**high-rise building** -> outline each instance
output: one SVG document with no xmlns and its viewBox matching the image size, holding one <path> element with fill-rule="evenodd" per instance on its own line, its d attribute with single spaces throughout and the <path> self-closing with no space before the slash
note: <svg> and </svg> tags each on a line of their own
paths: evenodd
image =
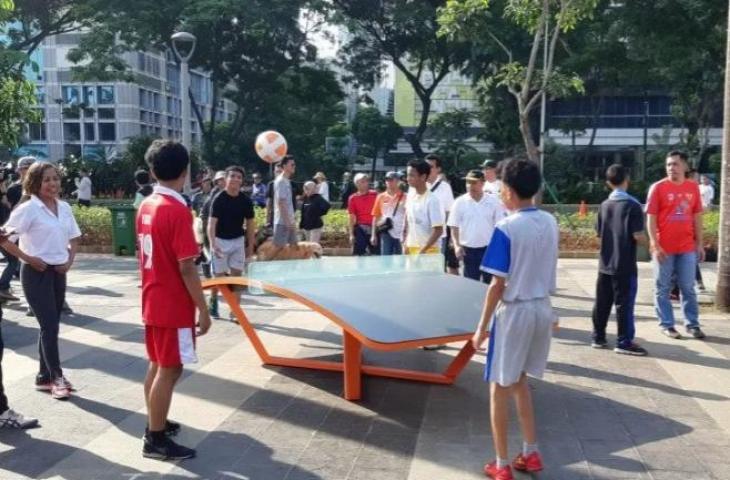
<svg viewBox="0 0 730 480">
<path fill-rule="evenodd" d="M 133 82 L 76 82 L 72 72 L 73 64 L 66 58 L 69 51 L 79 45 L 83 32 L 61 34 L 47 38 L 36 52 L 33 59 L 39 68 L 37 73 L 30 71 L 26 74 L 36 83 L 39 103 L 38 107 L 43 113 L 43 122 L 29 126 L 27 141 L 18 149 L 17 154 L 31 154 L 54 161 L 73 155 L 87 159 L 109 159 L 122 152 L 130 138 L 141 135 L 180 139 L 182 124 L 181 111 L 180 72 L 171 52 L 142 51 L 124 53 L 123 58 L 130 67 L 129 71 L 133 78 Z M 235 112 L 235 105 L 227 99 L 220 99 L 217 105 L 212 106 L 212 86 L 208 73 L 190 69 L 191 87 L 197 105 L 206 121 L 213 107 L 219 121 L 231 121 Z M 197 145 L 202 138 L 198 123 L 193 115 L 191 121 L 192 143 Z"/>
</svg>

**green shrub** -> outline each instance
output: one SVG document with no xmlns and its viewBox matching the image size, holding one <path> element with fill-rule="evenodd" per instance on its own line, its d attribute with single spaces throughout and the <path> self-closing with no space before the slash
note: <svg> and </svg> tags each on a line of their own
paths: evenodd
<svg viewBox="0 0 730 480">
<path fill-rule="evenodd" d="M 72 207 L 73 213 L 82 232 L 81 245 L 86 245 L 103 246 L 112 244 L 111 213 L 109 209 L 102 207 L 97 207 L 85 208 L 74 205 Z"/>
</svg>

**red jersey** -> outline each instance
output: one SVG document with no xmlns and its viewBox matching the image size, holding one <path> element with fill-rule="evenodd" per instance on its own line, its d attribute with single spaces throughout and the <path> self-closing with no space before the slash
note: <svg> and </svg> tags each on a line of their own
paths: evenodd
<svg viewBox="0 0 730 480">
<path fill-rule="evenodd" d="M 348 212 L 356 217 L 356 223 L 359 225 L 371 225 L 373 218 L 372 212 L 377 196 L 377 192 L 371 190 L 366 193 L 361 195 L 357 193 L 350 196 L 348 202 Z"/>
<path fill-rule="evenodd" d="M 696 240 L 694 224 L 695 215 L 702 212 L 701 198 L 698 185 L 695 181 L 687 180 L 680 184 L 675 184 L 667 178 L 652 185 L 648 193 L 646 210 L 647 214 L 656 215 L 657 221 L 658 240 L 661 247 L 667 254 L 679 254 L 692 252 L 696 250 Z"/>
<path fill-rule="evenodd" d="M 170 328 L 194 328 L 196 307 L 182 279 L 179 261 L 199 256 L 199 249 L 193 233 L 193 217 L 180 194 L 170 189 L 158 186 L 153 193 L 143 201 L 137 212 L 136 225 L 140 266 L 142 278 L 142 314 L 145 325 Z"/>
</svg>

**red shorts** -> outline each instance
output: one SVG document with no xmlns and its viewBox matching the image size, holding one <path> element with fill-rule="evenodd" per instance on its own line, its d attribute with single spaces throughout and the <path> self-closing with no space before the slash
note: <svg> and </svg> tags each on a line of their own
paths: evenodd
<svg viewBox="0 0 730 480">
<path fill-rule="evenodd" d="M 195 328 L 170 328 L 145 325 L 145 341 L 149 360 L 163 368 L 180 366 L 186 364 L 197 363 L 197 358 L 195 350 Z"/>
</svg>

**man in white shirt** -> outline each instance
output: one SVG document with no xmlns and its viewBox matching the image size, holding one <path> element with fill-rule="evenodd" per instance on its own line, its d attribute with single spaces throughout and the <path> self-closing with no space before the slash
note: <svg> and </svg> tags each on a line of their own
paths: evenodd
<svg viewBox="0 0 730 480">
<path fill-rule="evenodd" d="M 454 202 L 453 190 L 442 172 L 442 162 L 439 156 L 434 154 L 430 154 L 425 157 L 426 162 L 430 165 L 431 169 L 428 179 L 427 187 L 438 198 L 444 213 L 444 220 L 448 219 L 449 213 Z M 442 233 L 441 242 L 441 252 L 445 258 L 445 267 L 447 272 L 458 275 L 459 261 L 456 257 L 453 246 L 449 242 L 450 233 L 447 227 Z"/>
<path fill-rule="evenodd" d="M 90 207 L 91 203 L 92 193 L 92 183 L 89 176 L 89 172 L 83 168 L 80 172 L 81 178 L 75 179 L 75 184 L 78 189 L 74 192 L 76 195 L 78 200 L 78 204 L 86 207 Z"/>
<path fill-rule="evenodd" d="M 439 240 L 443 234 L 445 220 L 442 207 L 437 197 L 428 189 L 427 180 L 430 170 L 429 164 L 421 160 L 410 161 L 407 171 L 407 180 L 410 187 L 408 198 L 406 202 L 406 231 L 405 238 L 406 254 L 440 253 Z"/>
<path fill-rule="evenodd" d="M 712 203 L 715 195 L 715 191 L 710 179 L 705 175 L 700 176 L 700 183 L 699 187 L 701 196 L 703 209 L 707 209 L 712 206 Z"/>
<path fill-rule="evenodd" d="M 464 264 L 463 273 L 465 277 L 490 283 L 492 275 L 479 269 L 488 246 L 497 223 L 506 216 L 506 212 L 500 201 L 492 195 L 484 194 L 484 174 L 479 170 L 471 170 L 465 178 L 467 188 L 467 192 L 455 200 L 447 223 L 450 228 L 456 255 Z"/>
<path fill-rule="evenodd" d="M 485 193 L 494 195 L 499 198 L 502 187 L 502 182 L 498 179 L 497 170 L 498 165 L 496 161 L 488 159 L 483 162 L 482 167 L 485 180 L 483 189 Z"/>
</svg>

